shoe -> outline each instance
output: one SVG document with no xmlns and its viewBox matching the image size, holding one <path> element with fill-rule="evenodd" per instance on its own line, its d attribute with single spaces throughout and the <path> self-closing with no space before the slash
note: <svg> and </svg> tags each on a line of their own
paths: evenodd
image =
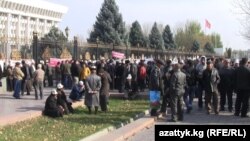
<svg viewBox="0 0 250 141">
<path fill-rule="evenodd" d="M 166 121 L 170 122 L 177 122 L 177 121 L 173 119 L 170 119 Z"/>
<path fill-rule="evenodd" d="M 225 111 L 225 109 L 224 108 L 220 108 L 220 111 Z"/>
<path fill-rule="evenodd" d="M 247 115 L 241 115 L 241 118 L 249 118 L 249 116 Z"/>
<path fill-rule="evenodd" d="M 234 116 L 239 116 L 239 113 L 234 113 Z"/>
<path fill-rule="evenodd" d="M 183 118 L 178 118 L 178 121 L 183 121 Z"/>
<path fill-rule="evenodd" d="M 215 115 L 219 115 L 219 112 L 215 112 Z"/>
<path fill-rule="evenodd" d="M 208 116 L 210 113 L 210 111 L 207 111 Z"/>
</svg>

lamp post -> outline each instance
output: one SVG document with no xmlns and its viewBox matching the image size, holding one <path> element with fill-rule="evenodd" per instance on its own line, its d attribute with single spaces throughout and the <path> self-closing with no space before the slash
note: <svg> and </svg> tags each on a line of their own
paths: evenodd
<svg viewBox="0 0 250 141">
<path fill-rule="evenodd" d="M 98 57 L 97 58 L 98 54 L 98 49 L 99 37 L 97 37 L 96 40 L 97 47 L 96 50 L 96 61 Z"/>
<path fill-rule="evenodd" d="M 139 59 L 139 43 L 137 43 L 137 59 Z"/>
<path fill-rule="evenodd" d="M 37 34 L 39 34 L 35 31 L 33 31 L 33 59 L 34 59 L 37 64 L 38 62 L 38 38 Z"/>
<path fill-rule="evenodd" d="M 69 31 L 68 25 L 65 29 L 65 33 L 68 41 Z"/>
</svg>

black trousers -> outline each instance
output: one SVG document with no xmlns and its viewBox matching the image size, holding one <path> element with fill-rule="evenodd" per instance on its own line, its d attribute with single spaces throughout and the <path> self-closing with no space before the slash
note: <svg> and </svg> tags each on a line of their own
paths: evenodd
<svg viewBox="0 0 250 141">
<path fill-rule="evenodd" d="M 248 111 L 249 105 L 249 99 L 250 91 L 248 90 L 238 90 L 237 93 L 236 101 L 235 106 L 235 114 L 238 115 L 239 115 L 240 112 L 241 114 L 241 116 L 246 116 Z"/>
<path fill-rule="evenodd" d="M 108 100 L 108 96 L 104 95 L 100 95 L 100 106 L 102 111 L 107 111 Z"/>
<path fill-rule="evenodd" d="M 224 107 L 226 103 L 227 100 L 228 102 L 228 110 L 232 110 L 232 102 L 233 104 L 232 100 L 233 90 L 229 88 L 221 88 L 220 93 L 221 91 L 220 96 L 220 108 L 223 109 L 224 109 Z"/>
</svg>

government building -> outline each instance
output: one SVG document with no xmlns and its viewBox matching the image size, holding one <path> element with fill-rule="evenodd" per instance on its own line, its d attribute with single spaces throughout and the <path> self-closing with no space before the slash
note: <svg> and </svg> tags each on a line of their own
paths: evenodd
<svg viewBox="0 0 250 141">
<path fill-rule="evenodd" d="M 57 25 L 62 19 L 63 15 L 68 11 L 68 8 L 64 6 L 52 3 L 42 0 L 0 0 L 0 51 L 5 57 L 9 59 L 12 49 L 20 49 L 21 46 L 25 46 L 29 47 L 32 43 L 33 35 L 33 31 L 37 32 L 39 38 L 44 35 L 49 32 L 50 28 Z"/>
</svg>

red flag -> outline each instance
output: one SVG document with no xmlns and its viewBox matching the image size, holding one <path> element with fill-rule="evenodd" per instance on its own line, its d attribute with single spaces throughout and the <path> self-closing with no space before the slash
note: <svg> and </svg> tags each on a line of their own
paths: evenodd
<svg viewBox="0 0 250 141">
<path fill-rule="evenodd" d="M 211 24 L 210 23 L 206 18 L 205 23 L 205 27 L 210 29 L 211 28 Z"/>
</svg>

